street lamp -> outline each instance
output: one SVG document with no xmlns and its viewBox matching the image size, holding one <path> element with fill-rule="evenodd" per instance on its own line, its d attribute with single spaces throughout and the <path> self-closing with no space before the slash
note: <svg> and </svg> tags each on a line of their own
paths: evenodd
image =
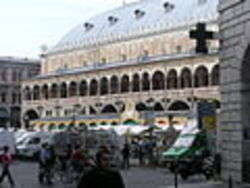
<svg viewBox="0 0 250 188">
<path fill-rule="evenodd" d="M 25 128 L 28 129 L 29 127 L 29 123 L 30 119 L 28 115 L 26 114 L 23 118 L 25 124 Z"/>
<path fill-rule="evenodd" d="M 154 123 L 154 100 L 155 99 L 151 98 L 146 101 L 149 113 L 148 111 L 147 113 L 147 124 L 149 125 L 153 125 Z"/>
<path fill-rule="evenodd" d="M 125 104 L 121 101 L 117 101 L 115 104 L 117 105 L 115 106 L 118 106 L 119 122 L 120 126 L 122 122 L 121 121 L 122 108 L 124 105 Z"/>
</svg>

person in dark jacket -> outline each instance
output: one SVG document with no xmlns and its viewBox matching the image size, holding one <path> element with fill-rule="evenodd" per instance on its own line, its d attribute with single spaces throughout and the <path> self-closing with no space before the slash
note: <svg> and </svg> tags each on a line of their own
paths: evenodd
<svg viewBox="0 0 250 188">
<path fill-rule="evenodd" d="M 122 177 L 118 171 L 110 169 L 109 166 L 109 153 L 104 151 L 100 151 L 96 156 L 96 158 L 97 166 L 84 175 L 81 179 L 79 184 L 78 184 L 77 188 L 107 188 L 125 188 Z"/>
<path fill-rule="evenodd" d="M 125 169 L 129 169 L 130 165 L 130 148 L 128 144 L 126 143 L 124 146 L 123 150 L 122 148 L 123 163 L 123 168 Z"/>
</svg>

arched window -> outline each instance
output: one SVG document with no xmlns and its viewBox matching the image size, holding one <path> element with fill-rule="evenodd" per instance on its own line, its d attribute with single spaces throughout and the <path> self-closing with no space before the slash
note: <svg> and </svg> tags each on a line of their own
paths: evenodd
<svg viewBox="0 0 250 188">
<path fill-rule="evenodd" d="M 77 83 L 75 82 L 71 82 L 69 86 L 69 97 L 72 97 L 77 96 Z"/>
<path fill-rule="evenodd" d="M 169 108 L 170 111 L 183 111 L 190 110 L 189 105 L 184 102 L 180 101 L 175 101 L 177 102 L 172 103 Z"/>
<path fill-rule="evenodd" d="M 108 89 L 109 85 L 108 80 L 106 77 L 103 77 L 100 82 L 100 95 L 107 95 L 109 91 L 109 87 Z"/>
<path fill-rule="evenodd" d="M 220 73 L 220 69 L 219 65 L 216 65 L 213 69 L 211 75 L 211 80 L 212 78 L 211 82 L 212 81 L 211 85 L 212 83 L 212 86 L 220 85 L 220 75 L 219 71 Z"/>
<path fill-rule="evenodd" d="M 57 98 L 58 97 L 59 89 L 57 84 L 52 84 L 51 89 L 51 95 L 50 93 L 51 98 Z"/>
<path fill-rule="evenodd" d="M 129 77 L 126 75 L 124 75 L 121 80 L 121 93 L 124 93 L 129 92 Z"/>
<path fill-rule="evenodd" d="M 186 68 L 184 68 L 181 73 L 181 88 L 188 88 L 192 87 L 192 75 L 190 69 Z"/>
<path fill-rule="evenodd" d="M 29 87 L 26 87 L 24 90 L 25 101 L 26 100 L 31 100 L 31 91 Z"/>
<path fill-rule="evenodd" d="M 115 94 L 119 93 L 119 84 L 118 77 L 116 76 L 112 76 L 110 82 L 110 86 L 111 94 Z"/>
<path fill-rule="evenodd" d="M 92 81 L 91 79 L 90 86 L 90 96 L 94 96 L 97 95 L 98 91 L 98 83 L 94 78 Z"/>
<path fill-rule="evenodd" d="M 42 90 L 41 94 L 42 92 L 42 98 L 46 99 L 50 98 L 49 97 L 48 85 L 43 85 Z"/>
<path fill-rule="evenodd" d="M 86 81 L 84 80 L 80 83 L 79 90 L 80 96 L 86 96 L 88 92 L 88 86 Z"/>
<path fill-rule="evenodd" d="M 133 75 L 132 87 L 132 91 L 135 92 L 139 92 L 140 90 L 140 78 L 138 74 L 134 74 L 136 75 Z"/>
<path fill-rule="evenodd" d="M 66 83 L 62 83 L 60 87 L 60 97 L 63 98 L 67 98 L 67 94 L 68 96 L 67 91 L 67 84 Z"/>
<path fill-rule="evenodd" d="M 208 85 L 208 71 L 206 67 L 202 66 L 198 68 L 197 68 L 195 72 L 195 87 L 207 87 Z"/>
<path fill-rule="evenodd" d="M 136 106 L 136 111 L 140 112 L 143 111 L 147 111 L 148 109 L 147 105 L 144 103 L 138 103 Z"/>
<path fill-rule="evenodd" d="M 169 71 L 167 78 L 167 89 L 177 89 L 177 81 L 178 83 L 177 75 L 177 71 L 173 69 Z"/>
<path fill-rule="evenodd" d="M 117 109 L 112 105 L 110 104 L 111 105 L 106 105 L 102 110 L 101 112 L 104 113 L 118 113 Z"/>
<path fill-rule="evenodd" d="M 164 111 L 164 109 L 161 103 L 156 103 L 154 106 L 154 111 Z"/>
<path fill-rule="evenodd" d="M 150 89 L 150 85 L 149 74 L 148 73 L 144 73 L 143 75 L 142 82 L 142 91 L 149 91 Z"/>
<path fill-rule="evenodd" d="M 33 91 L 33 100 L 39 100 L 40 98 L 40 87 L 38 86 L 34 86 Z"/>
<path fill-rule="evenodd" d="M 154 73 L 152 81 L 153 89 L 154 90 L 164 90 L 165 88 L 165 78 L 164 74 L 160 71 L 158 71 Z"/>
</svg>

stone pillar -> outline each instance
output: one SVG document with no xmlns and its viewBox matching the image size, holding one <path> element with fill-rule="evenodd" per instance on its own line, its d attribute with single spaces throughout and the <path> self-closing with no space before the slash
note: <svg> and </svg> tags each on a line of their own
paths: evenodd
<svg viewBox="0 0 250 188">
<path fill-rule="evenodd" d="M 250 168 L 250 159 L 249 155 L 250 145 L 250 134 L 245 130 L 250 130 L 250 111 L 249 107 L 245 107 L 249 100 L 244 100 L 250 97 L 250 88 L 244 92 L 244 88 L 242 72 L 247 69 L 241 67 L 246 63 L 244 59 L 250 40 L 249 41 L 250 31 L 249 23 L 250 13 L 250 1 L 246 0 L 220 0 L 219 8 L 220 14 L 220 34 L 221 40 L 220 49 L 221 85 L 222 108 L 221 113 L 220 125 L 219 129 L 220 133 L 222 161 L 222 178 L 227 182 L 230 176 L 234 182 L 242 183 L 245 182 L 250 182 L 250 178 L 249 174 Z M 246 53 L 248 53 L 250 58 L 250 50 Z M 247 72 L 250 73 L 250 68 Z M 247 95 L 249 97 L 243 97 Z"/>
</svg>

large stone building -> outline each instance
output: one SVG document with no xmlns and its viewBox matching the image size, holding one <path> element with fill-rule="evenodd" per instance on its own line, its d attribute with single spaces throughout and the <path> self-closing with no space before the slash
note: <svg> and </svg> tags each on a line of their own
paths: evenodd
<svg viewBox="0 0 250 188">
<path fill-rule="evenodd" d="M 0 126 L 6 126 L 21 127 L 21 81 L 24 80 L 29 79 L 40 74 L 40 62 L 37 60 L 24 59 L 11 57 L 0 57 Z"/>
<path fill-rule="evenodd" d="M 223 160 L 223 177 L 226 181 L 230 178 L 234 181 L 241 183 L 246 182 L 250 183 L 250 157 L 249 153 L 250 149 L 250 118 L 249 114 L 250 108 L 250 42 L 250 1 L 246 0 L 220 0 L 219 8 L 220 14 L 221 51 L 220 55 L 221 75 L 222 88 L 221 86 L 222 99 L 221 120 L 220 124 L 221 138 L 222 145 L 221 149 Z"/>
<path fill-rule="evenodd" d="M 24 94 L 23 111 L 23 117 L 28 117 L 24 124 L 27 128 L 32 125 L 39 129 L 60 129 L 70 125 L 118 124 L 122 123 L 129 124 L 137 123 L 144 124 L 153 118 L 156 123 L 168 124 L 164 111 L 186 111 L 191 109 L 194 101 L 201 99 L 215 100 L 219 105 L 220 97 L 218 88 L 219 80 L 218 41 L 214 40 L 208 42 L 209 54 L 199 54 L 195 53 L 196 41 L 189 38 L 189 31 L 195 28 L 197 22 L 206 22 L 208 30 L 218 31 L 217 14 L 217 0 L 142 0 L 104 13 L 78 25 L 74 28 L 53 48 L 46 53 L 42 65 L 42 74 L 34 79 L 24 82 L 21 88 Z"/>
</svg>

